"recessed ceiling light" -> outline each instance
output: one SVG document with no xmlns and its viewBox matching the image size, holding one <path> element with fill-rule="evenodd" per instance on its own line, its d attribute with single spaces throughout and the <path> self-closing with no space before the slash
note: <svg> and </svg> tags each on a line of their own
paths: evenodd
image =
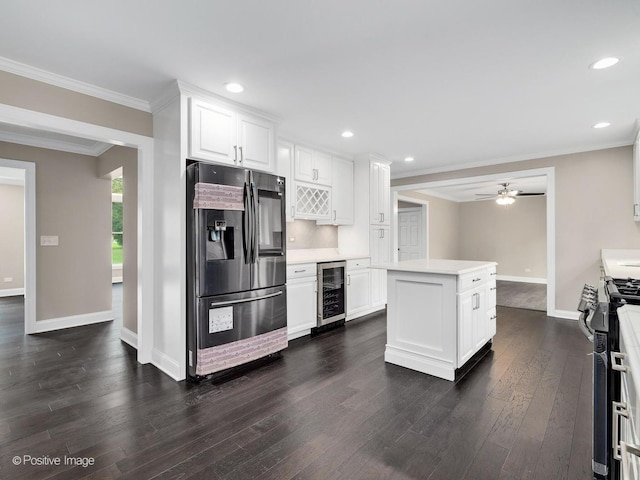
<svg viewBox="0 0 640 480">
<path fill-rule="evenodd" d="M 354 133 L 351 131 L 347 131 L 349 130 L 342 132 L 341 136 L 345 138 L 350 138 L 354 136 Z"/>
<path fill-rule="evenodd" d="M 414 157 L 405 157 L 404 160 L 406 162 L 410 162 L 414 161 Z"/>
<path fill-rule="evenodd" d="M 605 57 L 593 63 L 590 67 L 593 69 L 604 69 L 613 66 L 618 63 L 620 59 L 616 57 Z"/>
<path fill-rule="evenodd" d="M 232 93 L 240 93 L 244 91 L 244 89 L 243 85 L 233 82 L 229 82 L 231 83 L 226 83 L 225 86 L 226 90 Z"/>
<path fill-rule="evenodd" d="M 594 125 L 593 124 L 593 128 L 597 129 L 609 127 L 611 124 L 608 122 L 600 122 Z"/>
</svg>

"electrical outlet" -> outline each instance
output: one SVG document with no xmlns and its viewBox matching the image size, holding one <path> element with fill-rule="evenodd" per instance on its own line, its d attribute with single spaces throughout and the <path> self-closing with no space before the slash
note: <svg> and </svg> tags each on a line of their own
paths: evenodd
<svg viewBox="0 0 640 480">
<path fill-rule="evenodd" d="M 4 277 L 3 281 L 6 283 L 12 282 L 13 280 L 13 278 L 11 277 Z"/>
<path fill-rule="evenodd" d="M 295 242 L 295 237 L 290 237 L 289 240 L 289 242 L 293 242 L 291 243 Z"/>
<path fill-rule="evenodd" d="M 41 236 L 40 241 L 40 245 L 43 246 L 58 246 L 59 244 L 59 240 L 58 236 Z"/>
</svg>

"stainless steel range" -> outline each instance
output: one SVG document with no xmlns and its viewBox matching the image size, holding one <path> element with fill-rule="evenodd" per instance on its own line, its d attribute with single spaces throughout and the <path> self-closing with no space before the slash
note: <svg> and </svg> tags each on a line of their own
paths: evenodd
<svg viewBox="0 0 640 480">
<path fill-rule="evenodd" d="M 621 391 L 620 386 L 620 374 L 615 368 L 614 356 L 619 350 L 619 325 L 617 309 L 626 304 L 640 304 L 640 279 L 616 279 L 609 277 L 604 277 L 598 289 L 590 285 L 585 285 L 578 308 L 580 315 L 579 324 L 586 336 L 594 344 L 593 367 L 593 454 L 592 467 L 595 480 L 618 480 L 620 476 L 620 452 L 618 436 L 620 417 L 626 415 L 620 404 Z"/>
</svg>

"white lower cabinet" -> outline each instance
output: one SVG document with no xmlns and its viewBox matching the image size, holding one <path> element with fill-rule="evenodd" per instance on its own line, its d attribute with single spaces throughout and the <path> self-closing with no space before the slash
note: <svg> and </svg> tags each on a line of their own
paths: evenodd
<svg viewBox="0 0 640 480">
<path fill-rule="evenodd" d="M 373 264 L 380 263 L 386 263 L 391 261 L 390 254 L 390 250 L 391 246 L 390 242 L 391 238 L 390 227 L 386 226 L 372 226 L 370 229 L 370 245 L 371 261 Z M 374 269 L 371 273 L 371 302 L 373 307 L 384 306 L 387 302 L 387 271 Z"/>
<path fill-rule="evenodd" d="M 310 333 L 310 329 L 316 326 L 317 322 L 317 268 L 315 263 L 292 265 L 287 267 L 287 317 L 288 339 L 290 340 Z"/>
<path fill-rule="evenodd" d="M 367 259 L 357 259 L 347 261 L 347 321 L 369 312 L 371 307 L 371 285 L 369 265 L 371 260 Z"/>
</svg>

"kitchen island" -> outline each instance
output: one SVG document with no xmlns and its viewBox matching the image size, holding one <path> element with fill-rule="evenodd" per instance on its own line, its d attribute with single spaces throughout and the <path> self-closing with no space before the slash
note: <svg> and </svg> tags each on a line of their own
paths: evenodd
<svg viewBox="0 0 640 480">
<path fill-rule="evenodd" d="M 496 262 L 419 259 L 372 265 L 371 268 L 387 269 L 387 341 L 384 361 L 449 380 L 454 380 L 467 369 L 462 368 L 472 359 L 488 351 L 496 331 Z"/>
</svg>

